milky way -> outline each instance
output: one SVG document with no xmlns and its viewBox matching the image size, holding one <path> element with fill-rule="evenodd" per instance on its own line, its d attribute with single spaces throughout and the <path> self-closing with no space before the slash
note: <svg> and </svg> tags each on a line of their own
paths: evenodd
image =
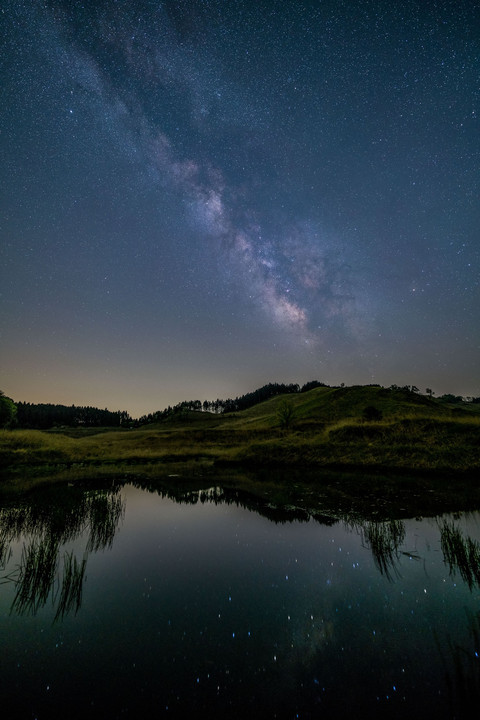
<svg viewBox="0 0 480 720">
<path fill-rule="evenodd" d="M 2 68 L 2 257 L 4 390 L 17 399 L 76 402 L 98 398 L 98 403 L 152 410 L 187 396 L 234 395 L 268 381 L 378 382 L 427 384 L 441 390 L 479 395 L 480 259 L 478 180 L 479 5 L 471 2 L 241 2 L 7 2 L 1 14 Z"/>
</svg>

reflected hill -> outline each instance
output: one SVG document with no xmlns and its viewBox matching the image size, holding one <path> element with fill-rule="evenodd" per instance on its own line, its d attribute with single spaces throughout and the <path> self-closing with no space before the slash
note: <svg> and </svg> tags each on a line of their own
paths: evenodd
<svg viewBox="0 0 480 720">
<path fill-rule="evenodd" d="M 50 601 L 55 609 L 55 621 L 80 610 L 89 554 L 111 548 L 126 510 L 126 502 L 122 490 L 124 483 L 120 482 L 105 488 L 66 487 L 40 491 L 0 508 L 0 582 L 14 584 L 14 596 L 10 612 L 34 615 Z M 199 488 L 194 486 L 166 485 L 148 480 L 138 480 L 131 485 L 179 503 L 191 504 L 206 503 L 234 505 L 256 513 L 274 523 L 315 522 L 328 526 L 342 522 L 348 530 L 360 533 L 364 546 L 371 551 L 377 570 L 392 583 L 400 574 L 399 570 L 405 536 L 405 523 L 402 519 L 376 520 L 346 512 L 333 515 L 317 506 L 309 507 L 305 497 L 293 493 L 281 499 L 261 498 L 245 490 L 217 485 Z M 452 575 L 458 572 L 471 590 L 480 586 L 480 547 L 477 541 L 465 536 L 453 521 L 439 519 L 438 524 L 444 561 Z M 19 561 L 12 568 L 13 546 L 22 543 Z M 74 551 L 67 546 L 80 538 L 84 539 L 83 552 Z"/>
<path fill-rule="evenodd" d="M 399 568 L 402 554 L 420 561 L 418 556 L 401 549 L 405 539 L 405 521 L 396 517 L 389 519 L 371 519 L 371 512 L 363 516 L 357 505 L 352 510 L 348 501 L 344 512 L 331 513 L 331 505 L 327 501 L 323 512 L 317 500 L 310 506 L 311 496 L 305 493 L 305 489 L 292 487 L 289 494 L 285 495 L 285 484 L 282 484 L 283 495 L 275 501 L 273 491 L 270 499 L 260 498 L 255 494 L 236 488 L 217 486 L 202 489 L 183 487 L 178 484 L 170 486 L 147 480 L 138 480 L 132 485 L 180 503 L 193 504 L 208 502 L 233 505 L 256 513 L 275 523 L 303 522 L 314 521 L 327 526 L 342 522 L 347 528 L 360 534 L 363 544 L 371 551 L 377 570 L 390 581 L 394 581 L 400 574 Z M 439 525 L 444 562 L 453 574 L 458 571 L 471 590 L 476 584 L 480 587 L 480 546 L 476 541 L 462 535 L 461 531 L 453 521 L 439 520 Z"/>
</svg>

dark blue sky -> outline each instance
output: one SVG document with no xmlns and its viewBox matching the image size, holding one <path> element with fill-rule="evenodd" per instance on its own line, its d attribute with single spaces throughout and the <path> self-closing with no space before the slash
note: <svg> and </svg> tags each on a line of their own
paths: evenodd
<svg viewBox="0 0 480 720">
<path fill-rule="evenodd" d="M 233 397 L 269 382 L 300 382 L 408 384 L 467 395 L 480 395 L 480 130 L 480 3 L 469 0 L 266 2 L 226 1 L 168 2 L 3 0 L 0 18 L 1 388 L 14 399 L 128 409 L 134 416 L 191 398 Z"/>
</svg>

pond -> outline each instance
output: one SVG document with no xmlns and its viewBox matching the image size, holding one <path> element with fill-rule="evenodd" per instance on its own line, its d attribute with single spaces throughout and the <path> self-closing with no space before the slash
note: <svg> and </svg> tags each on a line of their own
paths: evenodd
<svg viewBox="0 0 480 720">
<path fill-rule="evenodd" d="M 105 489 L 67 488 L 43 491 L 0 509 L 0 665 L 2 718 L 181 717 L 204 715 L 213 718 L 301 718 L 369 716 L 454 718 L 467 716 L 471 701 L 480 699 L 480 521 L 479 513 L 378 522 L 335 518 L 262 504 L 239 492 L 218 487 L 174 494 L 118 484 Z"/>
</svg>

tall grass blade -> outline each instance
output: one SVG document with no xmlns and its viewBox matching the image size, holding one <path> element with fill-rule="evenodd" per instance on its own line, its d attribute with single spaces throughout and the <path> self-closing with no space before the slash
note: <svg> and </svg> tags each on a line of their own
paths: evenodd
<svg viewBox="0 0 480 720">
<path fill-rule="evenodd" d="M 58 564 L 58 541 L 52 537 L 47 537 L 41 540 L 33 540 L 27 545 L 23 545 L 19 574 L 16 584 L 16 593 L 11 609 L 19 614 L 35 614 L 39 608 L 43 607 L 46 603 L 54 583 Z"/>
<path fill-rule="evenodd" d="M 452 522 L 444 521 L 440 527 L 441 539 L 441 546 L 445 563 L 449 566 L 450 574 L 454 575 L 457 570 L 459 571 L 461 576 L 471 590 L 476 586 L 480 586 L 480 546 L 478 542 L 469 537 L 464 537 L 458 527 Z"/>
<path fill-rule="evenodd" d="M 88 556 L 85 551 L 82 561 L 78 562 L 77 558 L 71 552 L 64 555 L 62 584 L 55 616 L 54 621 L 61 619 L 67 614 L 73 611 L 76 615 L 81 606 L 83 586 Z"/>
<path fill-rule="evenodd" d="M 96 552 L 102 549 L 111 548 L 119 524 L 125 513 L 125 502 L 121 495 L 108 493 L 110 494 L 102 495 L 97 494 L 91 497 L 88 509 L 88 522 L 90 533 L 87 545 L 87 552 Z"/>
<path fill-rule="evenodd" d="M 399 559 L 399 548 L 403 542 L 405 537 L 405 523 L 401 520 L 394 520 L 385 522 L 367 522 L 361 526 L 361 532 L 364 540 L 372 552 L 375 564 L 381 574 L 385 576 L 388 580 L 393 581 L 394 575 L 399 577 L 398 565 Z"/>
</svg>

